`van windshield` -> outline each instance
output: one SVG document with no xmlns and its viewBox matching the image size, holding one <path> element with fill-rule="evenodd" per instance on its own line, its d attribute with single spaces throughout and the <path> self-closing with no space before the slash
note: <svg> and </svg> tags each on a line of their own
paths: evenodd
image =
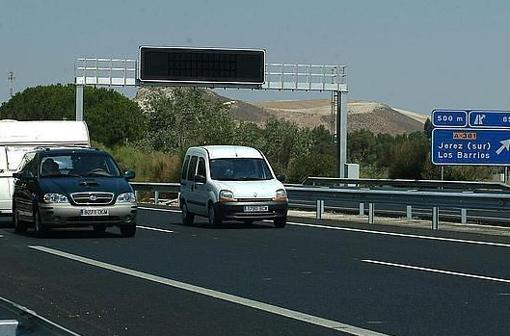
<svg viewBox="0 0 510 336">
<path fill-rule="evenodd" d="M 228 181 L 244 181 L 267 180 L 273 179 L 272 173 L 264 159 L 248 158 L 229 158 L 225 159 L 210 159 L 210 166 L 211 178 L 215 180 Z"/>
<path fill-rule="evenodd" d="M 43 157 L 41 161 L 40 172 L 40 177 L 71 176 L 85 176 L 90 177 L 94 176 L 101 177 L 121 177 L 120 172 L 117 166 L 114 162 L 111 157 L 102 153 L 71 153 L 69 154 L 61 154 Z"/>
</svg>

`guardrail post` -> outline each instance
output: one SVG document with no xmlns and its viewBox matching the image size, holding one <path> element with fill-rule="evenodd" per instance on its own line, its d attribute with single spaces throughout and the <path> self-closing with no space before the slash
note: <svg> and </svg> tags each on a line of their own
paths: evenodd
<svg viewBox="0 0 510 336">
<path fill-rule="evenodd" d="M 323 219 L 324 209 L 324 200 L 316 200 L 316 221 Z"/>
<path fill-rule="evenodd" d="M 438 230 L 439 228 L 439 207 L 436 206 L 432 208 L 432 230 Z"/>
<path fill-rule="evenodd" d="M 139 199 L 139 192 L 140 191 L 136 190 L 133 192 L 135 193 L 135 197 L 138 202 Z"/>
<path fill-rule="evenodd" d="M 368 224 L 374 224 L 374 203 L 369 203 L 368 206 Z"/>
<path fill-rule="evenodd" d="M 463 224 L 467 224 L 467 209 L 461 209 L 461 223 Z"/>
<path fill-rule="evenodd" d="M 154 194 L 154 202 L 156 205 L 159 204 L 159 191 L 155 191 Z"/>
<path fill-rule="evenodd" d="M 362 203 L 359 203 L 359 216 L 363 216 L 365 211 L 364 210 L 364 202 L 360 202 Z"/>
<path fill-rule="evenodd" d="M 407 220 L 412 220 L 412 207 L 411 205 L 407 205 L 406 208 L 406 214 Z"/>
</svg>

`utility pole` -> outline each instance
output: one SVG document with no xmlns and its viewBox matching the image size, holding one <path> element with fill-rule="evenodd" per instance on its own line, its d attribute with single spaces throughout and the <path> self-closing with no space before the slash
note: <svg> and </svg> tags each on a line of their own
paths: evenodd
<svg viewBox="0 0 510 336">
<path fill-rule="evenodd" d="M 14 95 L 14 83 L 15 77 L 13 72 L 12 71 L 8 73 L 9 88 L 9 92 L 11 99 Z"/>
</svg>

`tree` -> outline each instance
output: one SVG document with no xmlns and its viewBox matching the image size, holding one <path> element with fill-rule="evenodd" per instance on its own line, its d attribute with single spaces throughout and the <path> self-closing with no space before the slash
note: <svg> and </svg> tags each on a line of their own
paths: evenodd
<svg viewBox="0 0 510 336">
<path fill-rule="evenodd" d="M 433 126 L 429 118 L 428 117 L 424 124 L 424 132 L 428 139 L 431 139 L 432 135 Z"/>
<path fill-rule="evenodd" d="M 152 149 L 168 152 L 178 151 L 182 156 L 188 147 L 196 145 L 217 144 L 232 144 L 235 137 L 235 121 L 227 109 L 221 102 L 214 100 L 204 93 L 204 90 L 192 88 L 176 88 L 169 93 L 163 90 L 156 90 L 151 93 L 147 102 L 148 110 L 147 114 L 149 131 L 145 141 Z"/>
<path fill-rule="evenodd" d="M 114 90 L 90 87 L 86 87 L 84 91 L 84 114 L 92 139 L 109 146 L 120 144 L 126 141 L 136 141 L 144 135 L 145 127 L 145 118 L 137 104 Z M 57 84 L 52 85 L 32 87 L 18 93 L 7 102 L 0 105 L 0 118 L 5 119 L 28 120 L 73 120 L 75 116 L 75 86 Z"/>
</svg>

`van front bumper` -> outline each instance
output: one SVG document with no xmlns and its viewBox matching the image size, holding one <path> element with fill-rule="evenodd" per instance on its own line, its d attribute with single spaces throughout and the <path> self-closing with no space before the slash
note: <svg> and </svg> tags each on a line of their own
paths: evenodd
<svg viewBox="0 0 510 336">
<path fill-rule="evenodd" d="M 286 217 L 288 209 L 288 202 L 266 201 L 262 202 L 234 202 L 216 203 L 214 206 L 215 212 L 221 219 L 230 220 L 256 220 L 280 218 Z M 249 207 L 253 206 L 258 207 L 267 207 L 267 211 L 247 211 Z"/>
<path fill-rule="evenodd" d="M 137 208 L 136 204 L 129 203 L 127 204 L 117 204 L 106 206 L 77 206 L 69 204 L 49 204 L 39 205 L 39 210 L 41 222 L 48 227 L 84 227 L 101 224 L 107 226 L 113 226 L 136 225 Z M 92 210 L 99 209 L 103 209 L 108 210 L 108 216 L 82 216 L 82 209 Z"/>
</svg>

